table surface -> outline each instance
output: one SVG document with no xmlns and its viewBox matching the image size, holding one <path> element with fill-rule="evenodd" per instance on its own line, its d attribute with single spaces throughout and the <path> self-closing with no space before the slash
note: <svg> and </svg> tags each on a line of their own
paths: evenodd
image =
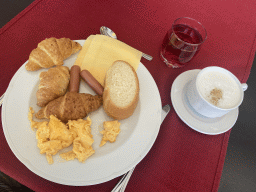
<svg viewBox="0 0 256 192">
<path fill-rule="evenodd" d="M 243 103 L 240 107 L 239 112 L 239 116 L 238 120 L 234 126 L 230 135 L 228 147 L 225 162 L 219 187 L 219 191 L 223 192 L 236 191 L 255 191 L 256 187 L 256 168 L 255 164 L 256 160 L 256 128 L 256 119 L 253 114 L 255 114 L 256 104 L 256 59 L 254 59 L 254 63 L 251 69 L 251 73 L 247 83 L 249 87 L 245 94 Z M 32 0 L 26 0 L 22 1 L 16 0 L 10 1 L 0 1 L 0 28 L 4 26 L 7 23 L 31 3 L 34 1 Z M 6 175 L 0 172 L 0 188 L 10 186 L 14 190 L 30 190 L 25 187 Z"/>
</svg>

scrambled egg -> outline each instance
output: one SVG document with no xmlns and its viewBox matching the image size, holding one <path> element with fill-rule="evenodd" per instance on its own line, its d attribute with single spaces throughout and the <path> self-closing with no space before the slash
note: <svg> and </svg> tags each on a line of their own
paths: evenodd
<svg viewBox="0 0 256 192">
<path fill-rule="evenodd" d="M 116 141 L 116 138 L 120 131 L 120 127 L 119 129 L 121 123 L 116 120 L 114 121 L 106 121 L 103 123 L 104 129 L 104 130 L 99 133 L 103 134 L 102 140 L 100 144 L 100 147 L 106 144 L 107 141 L 111 142 L 111 143 Z"/>
<path fill-rule="evenodd" d="M 83 162 L 95 152 L 92 147 L 92 145 L 94 141 L 92 137 L 91 130 L 90 125 L 91 127 L 91 120 L 88 116 L 86 120 L 80 119 L 76 120 L 72 120 L 68 121 L 68 123 L 69 129 L 74 139 L 73 144 L 73 150 L 66 153 L 64 153 L 60 154 L 61 157 L 66 160 L 73 160 L 76 158 L 81 162 Z"/>
<path fill-rule="evenodd" d="M 95 152 L 91 146 L 94 141 L 92 138 L 90 124 L 91 126 L 91 121 L 89 117 L 85 120 L 79 119 L 80 120 L 69 121 L 68 124 L 69 128 L 63 123 L 58 119 L 51 114 L 49 124 L 47 121 L 39 122 L 33 121 L 33 114 L 34 112 L 32 108 L 29 108 L 29 112 L 28 117 L 31 123 L 31 128 L 37 128 L 36 134 L 36 138 L 38 142 L 37 145 L 40 150 L 41 155 L 42 154 L 46 153 L 46 157 L 49 164 L 53 164 L 53 160 L 52 156 L 62 149 L 68 147 L 73 143 L 73 150 L 69 152 L 60 154 L 61 157 L 67 160 L 72 160 L 76 158 L 81 162 L 85 161 L 85 160 Z"/>
<path fill-rule="evenodd" d="M 89 157 L 95 153 L 95 150 L 91 147 L 94 141 L 91 132 L 91 120 L 88 116 L 86 121 L 82 119 L 74 120 L 68 120 L 67 126 L 57 118 L 51 114 L 49 121 L 37 122 L 33 120 L 33 116 L 34 112 L 30 106 L 29 111 L 28 118 L 31 123 L 31 127 L 32 129 L 36 128 L 37 129 L 36 133 L 37 145 L 40 150 L 40 154 L 46 154 L 46 158 L 49 164 L 53 164 L 53 160 L 52 156 L 57 154 L 61 149 L 68 147 L 73 143 L 73 150 L 65 153 L 61 153 L 60 156 L 67 161 L 76 159 L 77 158 L 79 162 L 83 162 Z M 107 141 L 111 142 L 111 143 L 116 141 L 116 138 L 120 131 L 120 122 L 116 121 L 105 121 L 103 124 L 104 130 L 100 132 L 103 136 L 100 145 L 100 147 L 106 144 Z"/>
<path fill-rule="evenodd" d="M 38 128 L 43 124 L 48 123 L 46 121 L 44 122 L 37 122 L 33 121 L 33 117 L 34 111 L 32 108 L 31 106 L 29 109 L 28 118 L 31 123 L 31 127 L 33 131 L 35 127 L 37 129 Z"/>
</svg>

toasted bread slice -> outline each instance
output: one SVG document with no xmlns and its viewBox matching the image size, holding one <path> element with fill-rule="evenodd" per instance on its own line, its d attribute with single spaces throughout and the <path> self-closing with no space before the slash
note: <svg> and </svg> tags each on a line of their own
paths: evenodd
<svg viewBox="0 0 256 192">
<path fill-rule="evenodd" d="M 139 82 L 137 74 L 133 67 L 128 63 L 124 61 L 114 61 L 113 65 L 108 69 L 106 74 L 105 81 L 103 96 L 103 107 L 106 113 L 111 117 L 119 120 L 124 119 L 130 117 L 133 113 L 138 103 L 139 97 Z"/>
</svg>

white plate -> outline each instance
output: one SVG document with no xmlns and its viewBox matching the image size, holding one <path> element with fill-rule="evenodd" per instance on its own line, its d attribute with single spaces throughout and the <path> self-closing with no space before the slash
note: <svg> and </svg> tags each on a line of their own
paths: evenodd
<svg viewBox="0 0 256 192">
<path fill-rule="evenodd" d="M 12 79 L 5 94 L 2 110 L 2 123 L 5 136 L 8 143 L 15 156 L 29 169 L 36 174 L 48 180 L 58 183 L 66 185 L 84 186 L 97 184 L 108 181 L 125 173 L 140 162 L 144 158 L 151 148 L 158 134 L 161 122 L 161 114 L 162 108 L 160 96 L 156 83 L 148 71 L 141 62 L 138 68 L 137 72 L 140 84 L 140 97 L 137 108 L 132 116 L 127 119 L 121 121 L 121 131 L 115 143 L 108 143 L 102 147 L 99 146 L 102 136 L 99 132 L 103 129 L 103 121 L 111 120 L 105 113 L 102 106 L 96 111 L 88 115 L 92 120 L 92 132 L 94 141 L 93 146 L 95 153 L 84 162 L 86 163 L 81 163 L 77 160 L 71 161 L 64 161 L 57 153 L 54 157 L 54 164 L 49 165 L 44 154 L 40 154 L 37 145 L 36 132 L 31 130 L 28 118 L 28 112 L 30 105 L 36 112 L 40 109 L 36 104 L 36 93 L 39 82 L 39 73 L 47 69 L 31 72 L 25 71 L 25 62 L 16 73 Z M 88 93 L 95 94 L 82 80 L 79 88 L 81 93 Z M 64 65 L 70 67 L 75 63 L 78 52 L 64 61 Z M 82 46 L 86 40 L 77 40 Z M 64 149 L 60 152 L 68 151 Z M 69 149 L 71 151 L 72 145 Z"/>
<path fill-rule="evenodd" d="M 194 70 L 191 70 L 184 72 L 178 76 L 175 80 L 172 85 L 171 92 L 171 100 L 174 108 L 176 112 L 183 122 L 185 123 L 193 129 L 198 132 L 210 135 L 215 135 L 223 133 L 227 131 L 231 128 L 232 128 L 236 121 L 238 116 L 238 109 L 235 109 L 231 111 L 225 115 L 221 117 L 215 118 L 208 118 L 198 113 L 192 108 L 187 99 L 186 95 L 185 95 L 188 83 L 201 71 L 198 69 Z"/>
</svg>

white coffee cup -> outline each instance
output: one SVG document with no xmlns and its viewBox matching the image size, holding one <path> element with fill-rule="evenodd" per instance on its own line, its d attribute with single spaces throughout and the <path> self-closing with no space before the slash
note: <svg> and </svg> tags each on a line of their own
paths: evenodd
<svg viewBox="0 0 256 192">
<path fill-rule="evenodd" d="M 244 92 L 248 87 L 247 83 L 241 84 L 237 77 L 227 70 L 223 68 L 215 66 L 211 66 L 205 68 L 201 70 L 195 78 L 188 84 L 187 89 L 186 95 L 189 103 L 195 110 L 195 111 L 204 116 L 209 118 L 213 118 L 220 117 L 237 108 L 241 105 L 244 97 Z M 210 96 L 206 98 L 206 92 L 209 92 L 210 87 L 215 86 L 217 83 L 220 87 L 224 87 L 228 90 L 232 89 L 233 92 L 227 91 L 218 88 L 221 92 L 221 94 L 223 90 L 223 96 L 226 100 L 222 102 L 228 104 L 226 107 L 215 105 L 209 101 Z M 224 94 L 228 94 L 234 96 L 235 99 L 226 99 L 227 98 Z M 228 103 L 229 100 L 233 102 L 233 105 L 228 105 L 231 103 Z"/>
</svg>

